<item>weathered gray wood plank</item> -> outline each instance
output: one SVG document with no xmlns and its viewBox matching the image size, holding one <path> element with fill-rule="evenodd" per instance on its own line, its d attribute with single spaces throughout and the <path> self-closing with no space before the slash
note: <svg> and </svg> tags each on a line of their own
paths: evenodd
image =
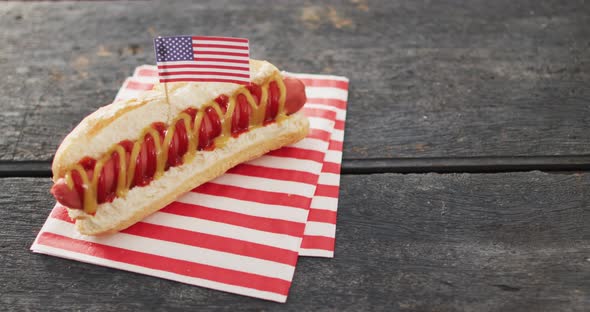
<svg viewBox="0 0 590 312">
<path fill-rule="evenodd" d="M 275 1 L 271 6 L 262 1 L 215 1 L 161 5 L 141 2 L 48 3 L 13 3 L 0 5 L 0 71 L 4 76 L 0 85 L 0 126 L 5 133 L 0 138 L 0 160 L 50 160 L 58 143 L 82 117 L 113 98 L 118 87 L 135 66 L 153 62 L 151 40 L 153 36 L 183 33 L 245 36 L 251 39 L 253 57 L 269 59 L 285 70 L 346 75 L 351 79 L 350 106 L 344 158 L 515 156 L 537 156 L 590 154 L 590 137 L 586 134 L 590 119 L 590 53 L 590 6 L 582 0 L 566 1 L 448 1 L 356 1 L 330 1 L 323 5 L 300 1 Z"/>
<path fill-rule="evenodd" d="M 590 173 L 564 175 L 530 172 L 499 174 L 356 175 L 343 177 L 337 235 L 336 259 L 300 259 L 288 302 L 283 305 L 223 293 L 156 278 L 31 253 L 28 249 L 50 210 L 49 179 L 31 178 L 0 179 L 0 206 L 2 210 L 0 217 L 0 306 L 18 310 L 80 310 L 91 311 L 148 309 L 155 310 L 216 308 L 222 310 L 285 310 L 294 311 L 339 310 L 504 311 L 584 311 L 590 304 L 590 234 L 589 223 Z"/>
</svg>

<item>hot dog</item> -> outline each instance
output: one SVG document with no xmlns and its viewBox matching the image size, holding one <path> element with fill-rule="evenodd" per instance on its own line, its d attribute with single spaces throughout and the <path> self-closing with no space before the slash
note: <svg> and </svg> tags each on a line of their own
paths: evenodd
<svg viewBox="0 0 590 312">
<path fill-rule="evenodd" d="M 226 83 L 171 83 L 166 86 L 158 85 L 138 98 L 105 106 L 85 118 L 64 140 L 56 152 L 52 166 L 54 184 L 50 191 L 59 203 L 66 207 L 70 216 L 75 220 L 77 229 L 83 234 L 94 235 L 119 231 L 135 223 L 173 201 L 180 195 L 222 174 L 233 166 L 260 156 L 269 151 L 299 141 L 307 135 L 309 123 L 300 111 L 306 100 L 305 87 L 299 79 L 283 77 L 275 66 L 265 61 L 250 60 L 251 82 L 248 86 Z"/>
</svg>

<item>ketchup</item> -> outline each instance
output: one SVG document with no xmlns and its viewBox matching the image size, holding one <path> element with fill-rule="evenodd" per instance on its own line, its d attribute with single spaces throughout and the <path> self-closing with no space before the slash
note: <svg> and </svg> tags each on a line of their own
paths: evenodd
<svg viewBox="0 0 590 312">
<path fill-rule="evenodd" d="M 247 131 L 249 127 L 250 122 L 249 120 L 251 107 L 247 100 L 246 96 L 242 94 L 237 96 L 236 106 L 232 118 L 232 136 L 237 137 L 242 133 Z"/>
<path fill-rule="evenodd" d="M 223 95 L 220 95 L 214 100 L 220 107 L 224 114 L 225 113 L 226 113 L 229 100 L 229 98 L 227 95 L 221 94 Z"/>
<path fill-rule="evenodd" d="M 106 162 L 101 170 L 97 186 L 97 199 L 98 203 L 109 202 L 113 200 L 115 196 L 116 182 L 117 177 L 114 175 L 119 172 L 116 168 L 115 163 L 118 160 L 115 160 L 114 156 L 118 157 L 118 153 L 113 153 L 107 162 Z"/>
<path fill-rule="evenodd" d="M 130 188 L 137 186 L 146 186 L 153 180 L 157 170 L 158 158 L 155 139 L 159 140 L 160 145 L 164 143 L 169 126 L 162 122 L 155 122 L 151 126 L 158 134 L 159 138 L 157 138 L 150 133 L 146 134 L 141 144 L 139 153 L 135 161 L 135 171 L 126 179 L 131 179 Z M 116 199 L 120 172 L 122 168 L 119 151 L 114 151 L 104 164 L 98 177 L 96 193 L 98 205 Z M 215 108 L 210 106 L 205 109 L 199 129 L 193 134 L 198 136 L 198 143 L 197 150 L 213 150 L 215 146 L 215 139 L 222 134 L 222 121 Z M 183 156 L 189 152 L 189 136 L 184 119 L 179 119 L 174 126 L 174 132 L 169 144 L 167 158 L 164 169 L 181 165 L 183 161 Z M 231 121 L 231 135 L 235 137 L 249 130 L 252 111 L 252 107 L 244 94 L 239 94 L 235 99 L 235 106 Z M 263 123 L 267 124 L 275 121 L 278 114 L 280 97 L 280 90 L 276 81 L 271 81 L 268 86 L 268 100 L 264 114 Z M 71 170 L 71 176 L 75 190 L 83 207 L 85 188 L 91 186 L 85 186 L 81 174 L 76 170 Z M 90 157 L 84 157 L 79 163 L 86 171 L 88 178 L 92 181 L 97 160 Z M 247 87 L 256 105 L 259 106 L 262 98 L 262 87 L 252 82 Z M 135 142 L 129 140 L 125 140 L 118 143 L 125 151 L 124 158 L 128 166 Z M 230 98 L 226 95 L 219 95 L 214 101 L 218 104 L 223 113 L 227 113 Z M 184 111 L 190 116 L 190 125 L 192 126 L 198 113 L 197 109 L 189 108 Z"/>
<path fill-rule="evenodd" d="M 131 187 L 138 186 L 143 186 L 147 184 L 144 178 L 146 167 L 148 153 L 147 152 L 147 147 L 144 140 L 144 143 L 141 145 L 139 153 L 135 161 L 136 162 L 132 180 Z"/>
<path fill-rule="evenodd" d="M 96 160 L 93 158 L 87 156 L 85 157 L 79 161 L 79 163 L 84 169 L 89 170 L 93 170 L 96 164 Z"/>
<path fill-rule="evenodd" d="M 78 194 L 81 202 L 83 205 L 84 201 L 84 185 L 83 183 L 82 178 L 77 170 L 73 170 L 71 174 L 72 180 L 74 184 L 74 188 Z"/>
<path fill-rule="evenodd" d="M 108 193 L 106 197 L 106 201 L 113 201 L 116 196 L 115 192 L 118 186 L 118 183 L 119 173 L 121 169 L 120 157 L 118 152 L 114 152 L 112 155 L 113 161 L 114 178 L 113 185 L 111 189 L 111 193 Z"/>
<path fill-rule="evenodd" d="M 260 105 L 260 101 L 262 92 L 262 88 L 257 84 L 253 83 L 250 83 L 246 88 L 249 90 L 253 98 L 256 105 Z"/>
<path fill-rule="evenodd" d="M 178 132 L 183 130 L 185 126 L 178 126 L 183 123 L 182 119 L 176 123 L 175 128 L 175 132 L 171 139 L 168 151 L 166 168 L 177 166 L 181 164 L 181 158 L 178 154 L 179 150 L 179 143 L 180 145 Z"/>
<path fill-rule="evenodd" d="M 153 180 L 157 167 L 157 160 L 155 139 L 149 132 L 145 137 L 136 160 L 135 171 L 131 177 L 132 181 L 130 187 L 147 185 Z M 121 166 L 118 152 L 114 151 L 104 165 L 99 176 L 97 186 L 97 202 L 101 204 L 107 202 L 111 202 L 115 199 L 119 173 Z M 198 133 L 199 137 L 198 150 L 214 150 L 214 138 L 221 136 L 222 128 L 221 120 L 214 107 L 207 107 Z M 166 168 L 181 165 L 183 156 L 188 152 L 189 139 L 184 120 L 180 119 L 175 126 L 175 131 L 169 146 Z M 232 119 L 232 135 L 236 136 L 248 130 L 250 121 L 251 107 L 245 95 L 241 94 L 237 97 L 236 106 Z M 84 185 L 81 175 L 75 170 L 71 172 L 75 189 L 83 204 L 84 192 Z M 278 87 L 271 83 L 270 92 L 270 115 L 274 117 L 278 108 Z M 93 173 L 97 160 L 90 157 L 84 157 L 79 163 L 87 172 L 87 176 L 92 179 Z M 156 122 L 151 125 L 159 134 L 162 144 L 167 132 L 167 125 L 162 122 Z M 247 87 L 251 93 L 257 105 L 259 105 L 262 91 L 259 85 L 252 84 Z M 135 143 L 127 139 L 118 143 L 126 152 L 126 160 L 129 164 L 129 158 Z M 225 95 L 220 95 L 215 100 L 225 114 L 230 99 Z M 191 116 L 191 125 L 196 117 L 197 109 L 190 108 L 184 111 Z M 269 110 L 267 106 L 267 119 Z"/>
<path fill-rule="evenodd" d="M 269 84 L 269 93 L 267 105 L 265 114 L 264 123 L 266 124 L 270 123 L 274 121 L 276 117 L 278 112 L 280 95 L 280 91 L 277 84 L 274 81 Z"/>
<path fill-rule="evenodd" d="M 212 127 L 212 131 L 210 134 L 209 139 L 212 139 L 217 137 L 221 134 L 222 128 L 221 121 L 219 117 L 219 116 L 213 107 L 208 107 L 205 111 L 206 115 L 211 123 Z"/>
<path fill-rule="evenodd" d="M 191 118 L 191 124 L 193 123 L 196 117 L 198 110 L 193 108 L 189 108 L 184 111 L 184 112 L 188 114 Z"/>
<path fill-rule="evenodd" d="M 128 140 L 125 140 L 118 143 L 120 145 L 124 148 L 126 152 L 130 154 L 132 151 L 134 143 L 132 141 Z"/>
<path fill-rule="evenodd" d="M 221 122 L 217 113 L 214 108 L 208 107 L 205 111 L 199 132 L 198 150 L 214 150 L 214 139 L 221 134 Z"/>
<path fill-rule="evenodd" d="M 152 128 L 153 128 L 158 132 L 160 136 L 160 140 L 163 141 L 165 137 L 167 131 L 167 127 L 165 123 L 161 122 L 155 122 L 152 124 Z"/>
<path fill-rule="evenodd" d="M 157 157 L 155 143 L 155 138 L 152 137 L 152 135 L 147 135 L 144 144 L 146 145 L 147 153 L 147 163 L 146 161 L 147 166 L 145 169 L 145 174 L 144 179 L 149 180 L 146 184 L 153 179 L 156 171 L 157 163 Z"/>
</svg>

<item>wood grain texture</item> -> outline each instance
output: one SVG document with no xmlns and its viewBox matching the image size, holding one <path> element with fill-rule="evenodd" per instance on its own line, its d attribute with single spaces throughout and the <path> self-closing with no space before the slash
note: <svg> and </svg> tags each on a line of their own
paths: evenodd
<svg viewBox="0 0 590 312">
<path fill-rule="evenodd" d="M 491 157 L 415 158 L 344 159 L 341 165 L 341 174 L 404 173 L 491 173 L 518 172 L 538 170 L 545 172 L 568 172 L 572 173 L 590 170 L 590 155 L 580 155 L 576 156 L 545 156 Z M 52 177 L 51 163 L 47 161 L 0 161 L 0 178 L 9 177 Z"/>
<path fill-rule="evenodd" d="M 590 154 L 590 137 L 586 134 L 590 119 L 590 38 L 590 6 L 583 0 L 565 1 L 511 0 L 489 1 L 390 1 L 380 0 L 328 1 L 318 4 L 307 1 L 277 1 L 271 6 L 262 1 L 175 2 L 166 6 L 146 2 L 39 3 L 13 3 L 0 5 L 0 56 L 0 71 L 4 76 L 0 85 L 0 125 L 5 133 L 0 138 L 0 160 L 50 160 L 59 142 L 86 114 L 111 101 L 118 87 L 135 66 L 153 62 L 151 40 L 154 36 L 184 33 L 243 36 L 250 37 L 253 57 L 269 59 L 284 70 L 345 75 L 351 78 L 350 101 L 344 155 L 345 159 L 407 157 L 541 156 Z"/>
<path fill-rule="evenodd" d="M 375 310 L 382 311 L 584 311 L 590 304 L 590 230 L 587 225 L 589 220 L 590 174 L 550 174 L 531 172 L 498 174 L 448 174 L 404 175 L 386 174 L 343 176 L 338 221 L 335 259 L 300 258 L 288 302 L 282 305 L 220 292 L 160 279 L 32 253 L 28 249 L 46 217 L 52 202 L 48 191 L 50 179 L 28 178 L 0 178 L 0 206 L 3 210 L 0 219 L 0 306 L 16 310 L 72 310 L 99 311 L 217 309 L 221 310 L 354 311 Z"/>
</svg>

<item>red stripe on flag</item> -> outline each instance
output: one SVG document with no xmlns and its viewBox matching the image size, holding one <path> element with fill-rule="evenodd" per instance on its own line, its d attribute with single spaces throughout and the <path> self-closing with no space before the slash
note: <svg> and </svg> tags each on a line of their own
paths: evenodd
<svg viewBox="0 0 590 312">
<path fill-rule="evenodd" d="M 303 196 L 283 193 L 263 191 L 245 188 L 235 186 L 223 185 L 210 182 L 200 186 L 193 190 L 193 192 L 225 197 L 248 201 L 257 202 L 267 204 L 298 208 L 307 210 L 309 207 L 311 199 Z"/>
<path fill-rule="evenodd" d="M 301 159 L 315 161 L 321 163 L 324 161 L 325 153 L 317 151 L 311 150 L 292 147 L 287 146 L 280 149 L 269 152 L 268 155 L 279 157 L 284 157 Z"/>
<path fill-rule="evenodd" d="M 185 81 L 194 82 L 223 82 L 241 84 L 249 84 L 249 82 L 247 81 L 238 80 L 226 79 L 222 79 L 214 78 L 216 79 L 210 78 L 205 79 L 203 78 L 180 78 L 178 79 L 160 79 L 160 82 L 164 83 L 173 82 L 187 82 Z"/>
<path fill-rule="evenodd" d="M 39 237 L 37 242 L 42 245 L 71 251 L 114 261 L 127 263 L 133 265 L 174 273 L 185 276 L 209 280 L 226 284 L 238 286 L 281 294 L 286 296 L 288 293 L 290 282 L 277 278 L 268 277 L 255 274 L 249 273 L 181 260 L 111 246 L 74 239 L 64 236 L 47 232 L 43 232 Z"/>
<path fill-rule="evenodd" d="M 158 65 L 158 69 L 165 69 L 186 68 L 204 68 L 219 69 L 240 70 L 250 70 L 249 66 L 237 66 L 215 65 L 203 65 L 191 64 L 188 64 L 184 65 Z"/>
<path fill-rule="evenodd" d="M 329 197 L 338 198 L 339 192 L 339 186 L 326 185 L 322 184 L 318 184 L 316 188 L 315 196 L 322 196 Z"/>
<path fill-rule="evenodd" d="M 160 211 L 162 212 L 189 217 L 223 223 L 262 231 L 299 237 L 303 234 L 305 223 L 301 223 L 249 215 L 228 211 L 180 202 L 173 202 Z M 284 252 L 281 248 L 279 251 Z M 287 264 L 292 263 L 283 262 Z"/>
<path fill-rule="evenodd" d="M 225 45 L 223 44 L 197 44 L 193 43 L 192 46 L 198 48 L 218 48 L 243 50 L 247 50 L 250 49 L 246 46 Z"/>
<path fill-rule="evenodd" d="M 297 78 L 300 80 L 307 86 L 312 87 L 332 87 L 341 89 L 346 90 L 348 90 L 349 83 L 346 81 L 337 80 L 321 79 L 320 79 L 319 79 Z"/>
<path fill-rule="evenodd" d="M 128 89 L 135 90 L 150 90 L 153 88 L 154 84 L 138 82 L 136 81 L 128 81 L 128 83 L 123 87 Z"/>
<path fill-rule="evenodd" d="M 337 217 L 337 213 L 336 211 L 332 211 L 319 209 L 310 209 L 307 221 L 320 222 L 332 224 L 336 224 Z"/>
<path fill-rule="evenodd" d="M 265 178 L 298 182 L 315 185 L 318 179 L 318 175 L 313 174 L 309 172 L 293 170 L 273 168 L 253 165 L 245 164 L 241 164 L 227 171 L 227 173 L 237 174 L 241 175 Z"/>
<path fill-rule="evenodd" d="M 326 105 L 338 108 L 344 110 L 346 109 L 347 102 L 343 100 L 336 99 L 330 98 L 307 98 L 307 103 L 320 104 Z"/>
<path fill-rule="evenodd" d="M 202 61 L 203 62 L 207 61 L 214 62 L 236 63 L 243 64 L 248 64 L 249 66 L 249 60 L 240 60 L 242 59 L 236 60 L 232 59 L 220 58 L 214 58 L 202 57 L 198 57 L 198 61 Z"/>
<path fill-rule="evenodd" d="M 247 74 L 229 73 L 212 71 L 211 72 L 189 71 L 175 71 L 171 72 L 161 71 L 159 76 L 166 76 L 187 75 L 211 75 L 224 76 L 233 77 L 250 78 L 250 76 L 251 75 Z"/>
<path fill-rule="evenodd" d="M 206 55 L 225 56 L 229 56 L 244 57 L 246 58 L 250 55 L 247 53 L 239 53 L 231 52 L 211 51 L 201 51 L 197 49 L 196 49 L 193 51 L 195 56 Z"/>
<path fill-rule="evenodd" d="M 334 247 L 335 239 L 330 237 L 305 235 L 302 241 L 301 248 L 310 249 L 319 249 L 333 251 Z"/>
<path fill-rule="evenodd" d="M 328 150 L 338 151 L 342 151 L 343 147 L 343 142 L 338 141 L 334 140 L 331 140 L 329 144 Z"/>
<path fill-rule="evenodd" d="M 217 41 L 236 42 L 240 42 L 247 43 L 248 41 L 248 39 L 242 38 L 222 37 L 218 37 L 200 36 L 193 36 L 192 39 L 193 41 L 198 40 L 213 41 Z"/>
</svg>

